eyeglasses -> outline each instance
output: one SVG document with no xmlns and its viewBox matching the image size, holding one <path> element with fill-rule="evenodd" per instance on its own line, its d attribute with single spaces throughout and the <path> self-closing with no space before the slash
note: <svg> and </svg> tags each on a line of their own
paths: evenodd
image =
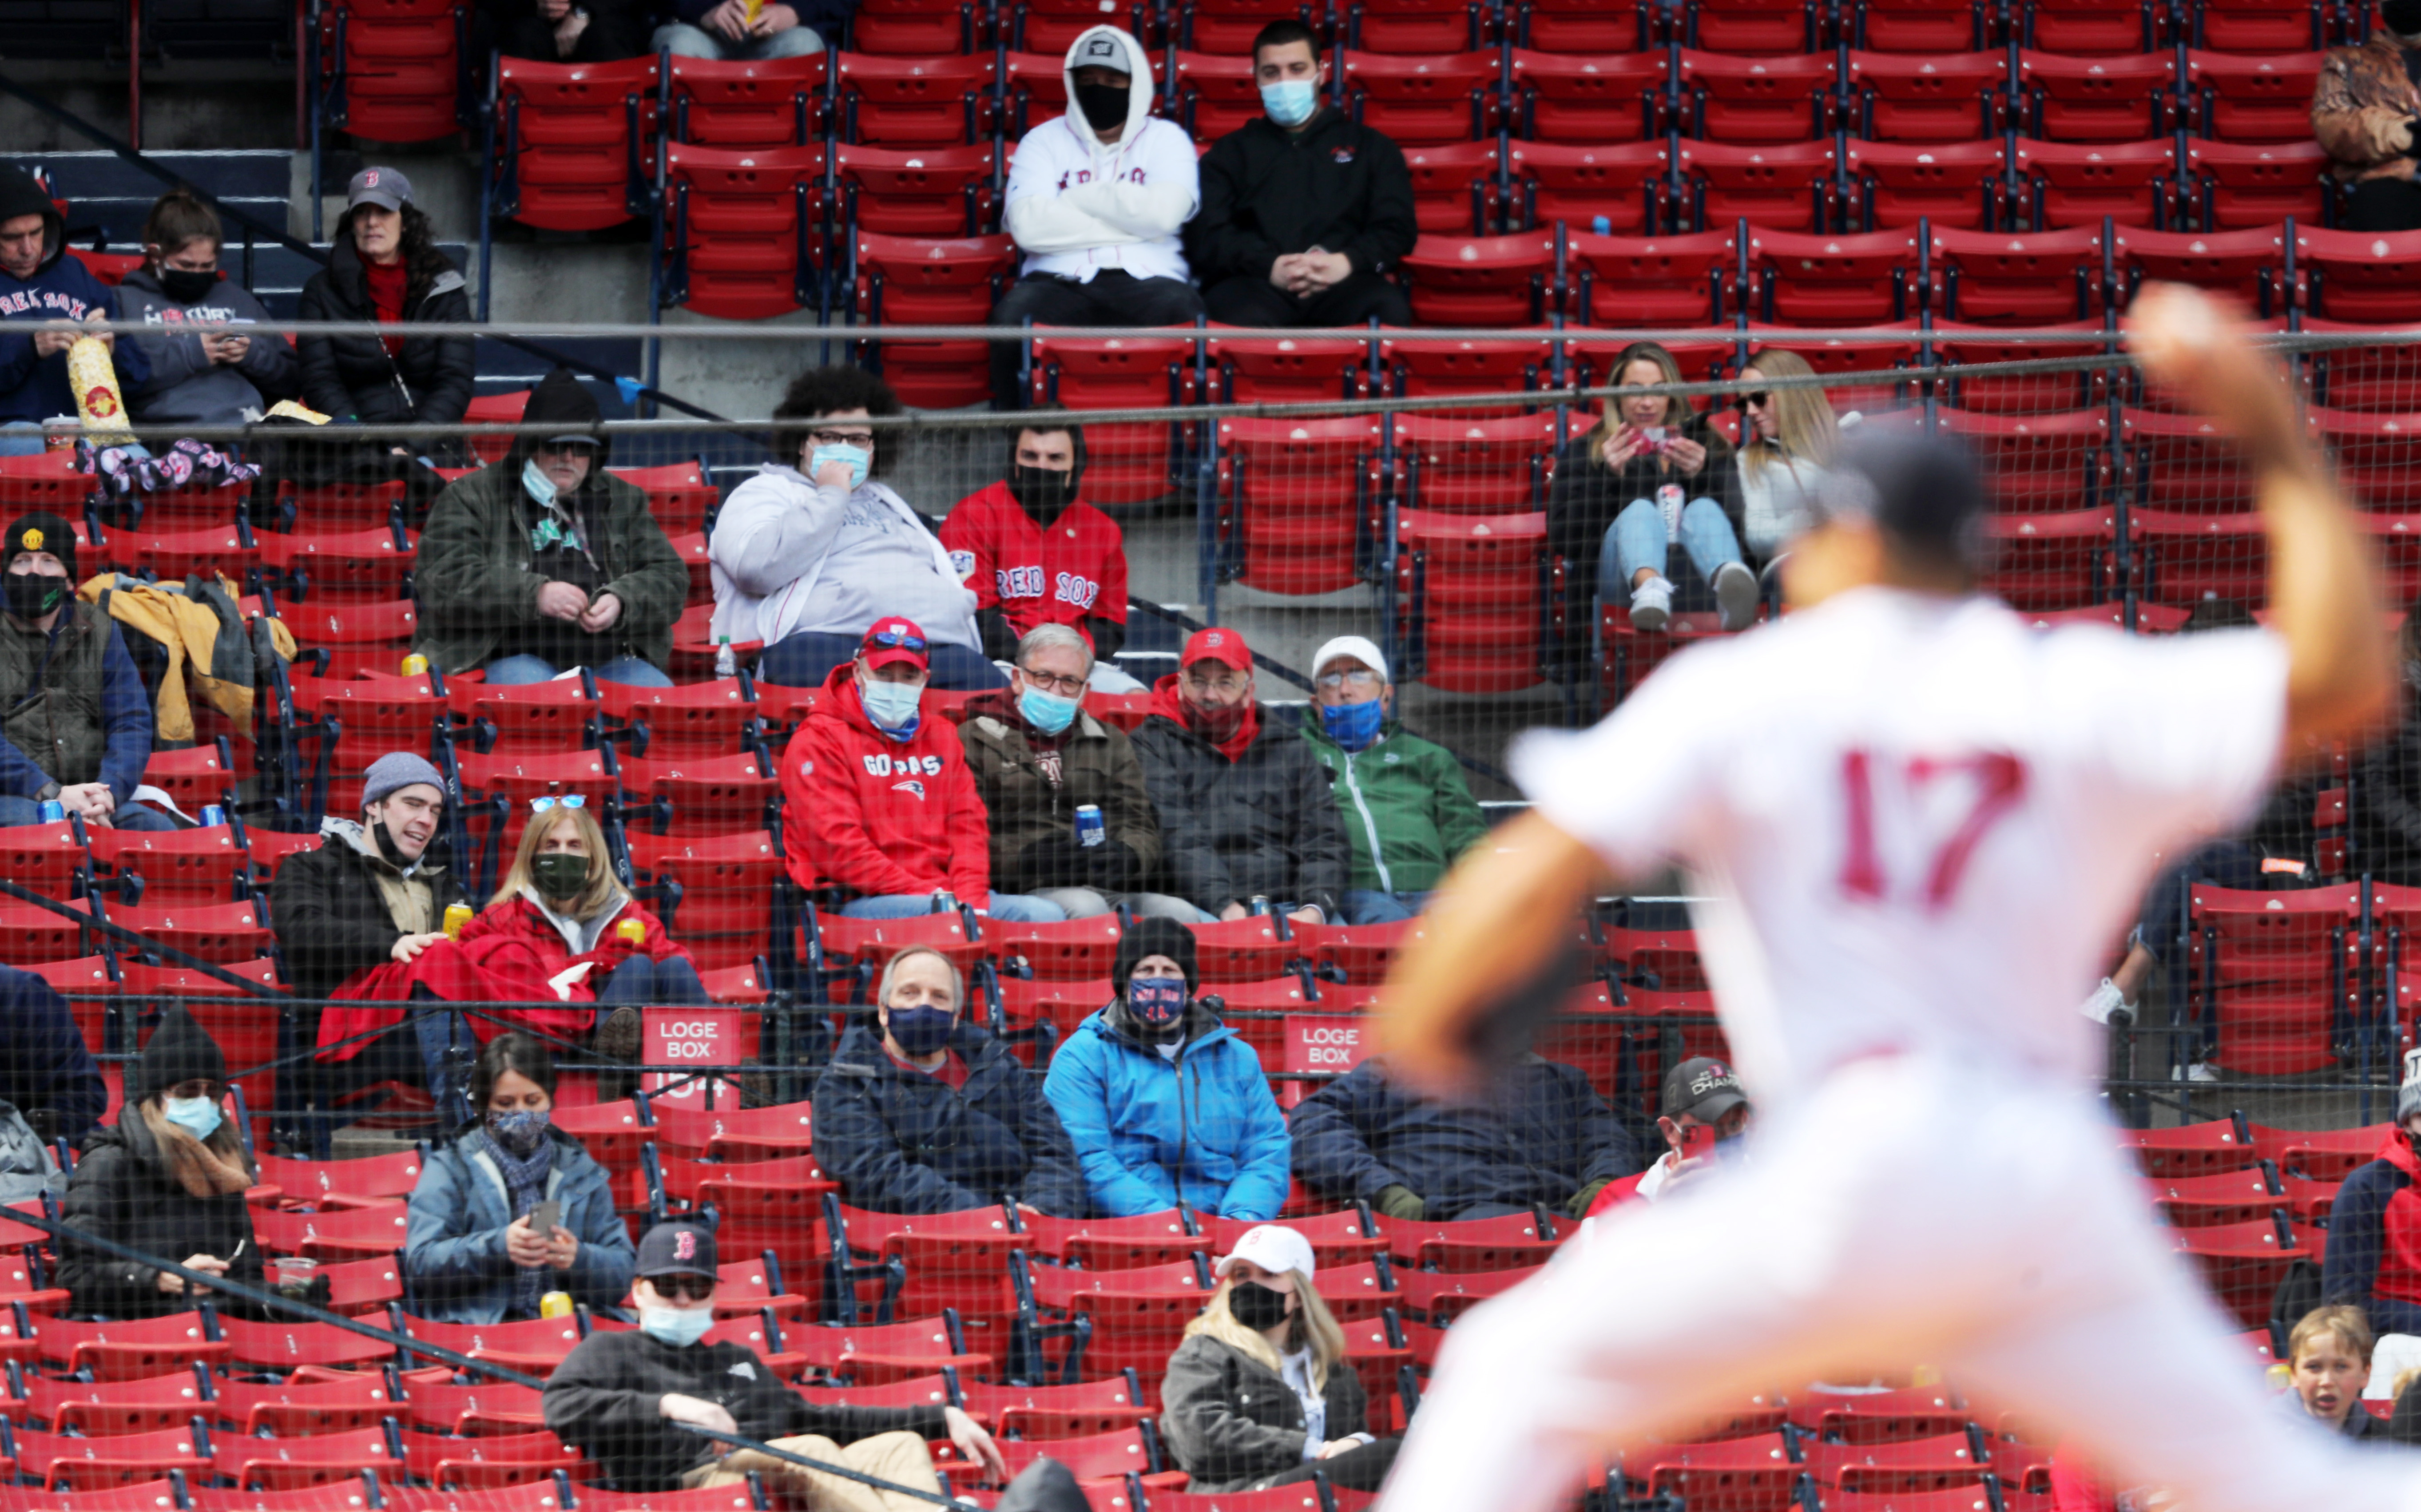
<svg viewBox="0 0 2421 1512">
<path fill-rule="evenodd" d="M 837 431 L 826 429 L 816 429 L 808 432 L 808 440 L 815 446 L 851 445 L 868 449 L 874 444 L 875 437 L 871 431 Z"/>
<path fill-rule="evenodd" d="M 1736 396 L 1733 408 L 1743 413 L 1752 406 L 1761 408 L 1768 407 L 1772 399 L 1769 391 L 1751 391 Z"/>
<path fill-rule="evenodd" d="M 1226 695 L 1240 694 L 1250 686 L 1251 678 L 1245 674 L 1229 672 L 1215 678 L 1192 673 L 1185 674 L 1182 679 L 1185 686 L 1199 691 L 1210 691 Z"/>
<path fill-rule="evenodd" d="M 928 646 L 924 637 L 901 631 L 870 632 L 864 639 L 861 649 L 867 647 L 902 648 L 921 654 L 927 651 Z"/>
<path fill-rule="evenodd" d="M 704 1302 L 711 1299 L 717 1285 L 716 1280 L 695 1275 L 666 1275 L 648 1279 L 657 1293 L 668 1300 L 681 1302 Z"/>
<path fill-rule="evenodd" d="M 1082 693 L 1087 686 L 1087 679 L 1081 677 L 1064 677 L 1036 671 L 1020 665 L 1018 670 L 1027 684 L 1037 687 L 1045 692 L 1071 698 Z"/>
<path fill-rule="evenodd" d="M 1377 671 L 1367 668 L 1356 668 L 1349 671 L 1338 671 L 1320 674 L 1315 680 L 1317 686 L 1323 690 L 1335 690 L 1349 684 L 1357 688 L 1375 687 L 1381 680 Z"/>
<path fill-rule="evenodd" d="M 585 794 L 575 794 L 536 797 L 529 802 L 532 814 L 542 813 L 558 806 L 569 809 L 580 809 L 585 807 L 586 800 Z"/>
</svg>

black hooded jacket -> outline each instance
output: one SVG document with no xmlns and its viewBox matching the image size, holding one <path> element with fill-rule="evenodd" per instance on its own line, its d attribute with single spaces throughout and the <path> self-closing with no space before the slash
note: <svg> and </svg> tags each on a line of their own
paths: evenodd
<svg viewBox="0 0 2421 1512">
<path fill-rule="evenodd" d="M 1200 164 L 1200 210 L 1186 229 L 1187 259 L 1205 288 L 1235 276 L 1266 280 L 1276 257 L 1320 247 L 1347 255 L 1355 273 L 1382 273 L 1412 250 L 1419 233 L 1409 167 L 1400 148 L 1382 132 L 1351 121 L 1328 105 L 1297 135 L 1260 115 L 1213 144 Z"/>
<path fill-rule="evenodd" d="M 451 424 L 461 420 L 474 393 L 473 337 L 410 336 L 391 357 L 383 340 L 368 336 L 303 335 L 298 340 L 305 404 L 340 421 Z M 301 297 L 297 318 L 303 321 L 367 322 L 378 320 L 348 220 L 338 222 L 328 267 L 308 281 Z M 471 314 L 464 276 L 448 262 L 430 281 L 413 280 L 404 298 L 403 320 L 409 322 L 469 322 Z"/>
</svg>

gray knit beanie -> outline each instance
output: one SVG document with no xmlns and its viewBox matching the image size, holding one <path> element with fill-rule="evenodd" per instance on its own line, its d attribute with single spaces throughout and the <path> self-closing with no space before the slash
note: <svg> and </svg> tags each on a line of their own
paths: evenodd
<svg viewBox="0 0 2421 1512">
<path fill-rule="evenodd" d="M 367 771 L 362 801 L 365 808 L 379 803 L 395 792 L 409 786 L 424 784 L 434 787 L 444 795 L 447 789 L 443 774 L 427 759 L 411 752 L 398 751 L 381 756 Z"/>
</svg>

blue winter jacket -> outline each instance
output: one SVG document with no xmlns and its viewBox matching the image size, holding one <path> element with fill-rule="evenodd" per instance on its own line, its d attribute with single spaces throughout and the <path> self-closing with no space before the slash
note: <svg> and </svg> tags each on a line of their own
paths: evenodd
<svg viewBox="0 0 2421 1512">
<path fill-rule="evenodd" d="M 114 319 L 117 308 L 115 294 L 79 260 L 66 254 L 56 216 L 49 217 L 45 259 L 27 281 L 0 271 L 0 325 Z M 66 351 L 37 356 L 31 330 L 20 325 L 13 331 L 0 329 L 0 422 L 39 421 L 79 413 L 68 376 Z M 122 393 L 140 388 L 149 380 L 150 365 L 139 341 L 121 339 L 113 344 L 113 356 Z"/>
<path fill-rule="evenodd" d="M 1045 1092 L 1074 1143 L 1098 1213 L 1128 1217 L 1178 1206 L 1180 1170 L 1184 1204 L 1224 1217 L 1260 1221 L 1274 1218 L 1288 1196 L 1290 1145 L 1287 1128 L 1255 1052 L 1198 1003 L 1190 1008 L 1185 1041 L 1173 1066 L 1132 1028 L 1121 1000 L 1087 1018 L 1058 1048 L 1045 1082 Z"/>
<path fill-rule="evenodd" d="M 504 1174 L 485 1138 L 467 1134 L 431 1151 L 410 1200 L 404 1263 L 412 1307 L 420 1316 L 439 1321 L 485 1324 L 504 1321 L 514 1292 L 515 1269 L 508 1255 L 504 1232 L 513 1220 Z M 620 1305 L 634 1274 L 634 1248 L 627 1227 L 616 1213 L 607 1172 L 570 1136 L 550 1129 L 554 1160 L 542 1195 L 562 1203 L 562 1225 L 580 1241 L 565 1287 L 576 1302 L 617 1319 L 628 1319 Z"/>
<path fill-rule="evenodd" d="M 28 1115 L 47 1107 L 55 1112 L 56 1137 L 77 1144 L 98 1124 L 107 1104 L 107 1087 L 64 996 L 39 974 L 0 965 L 0 1097 Z"/>
</svg>

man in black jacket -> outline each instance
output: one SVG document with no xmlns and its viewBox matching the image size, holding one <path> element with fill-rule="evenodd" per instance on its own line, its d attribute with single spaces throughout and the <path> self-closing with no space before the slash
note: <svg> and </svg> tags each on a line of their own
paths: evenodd
<svg viewBox="0 0 2421 1512">
<path fill-rule="evenodd" d="M 900 1512 L 930 1505 L 688 1431 L 692 1426 L 766 1442 L 780 1449 L 923 1491 L 942 1490 L 925 1441 L 944 1434 L 992 1478 L 1006 1479 L 1002 1456 L 988 1433 L 956 1407 L 885 1408 L 810 1405 L 743 1344 L 700 1342 L 711 1323 L 717 1278 L 715 1237 L 711 1229 L 675 1221 L 651 1227 L 639 1244 L 633 1294 L 642 1319 L 637 1332 L 594 1333 L 568 1355 L 549 1379 L 541 1402 L 547 1428 L 602 1465 L 608 1479 L 621 1491 L 658 1492 L 731 1484 L 757 1471 L 818 1512 Z"/>
<path fill-rule="evenodd" d="M 1418 228 L 1409 170 L 1400 148 L 1382 133 L 1350 120 L 1323 101 L 1330 76 L 1314 34 L 1298 20 L 1278 20 L 1262 28 L 1254 41 L 1255 75 L 1268 114 L 1214 143 L 1201 164 L 1201 205 L 1187 232 L 1189 261 L 1203 286 L 1210 320 L 1242 326 L 1350 326 L 1376 318 L 1390 325 L 1410 325 L 1412 316 L 1402 289 L 1381 275 L 1415 245 Z"/>
<path fill-rule="evenodd" d="M 1256 896 L 1289 905 L 1294 917 L 1314 924 L 1336 918 L 1350 866 L 1350 849 L 1326 772 L 1297 731 L 1256 701 L 1252 657 L 1242 635 L 1228 628 L 1196 631 L 1180 652 L 1180 670 L 1156 684 L 1151 712 L 1132 737 L 1151 802 L 1161 820 L 1167 890 L 1222 920 L 1245 917 Z"/>
<path fill-rule="evenodd" d="M 13 967 L 0 966 L 0 1096 L 23 1114 L 39 1137 L 78 1142 L 97 1124 L 107 1107 L 107 1088 L 64 995 L 40 976 Z"/>
</svg>

